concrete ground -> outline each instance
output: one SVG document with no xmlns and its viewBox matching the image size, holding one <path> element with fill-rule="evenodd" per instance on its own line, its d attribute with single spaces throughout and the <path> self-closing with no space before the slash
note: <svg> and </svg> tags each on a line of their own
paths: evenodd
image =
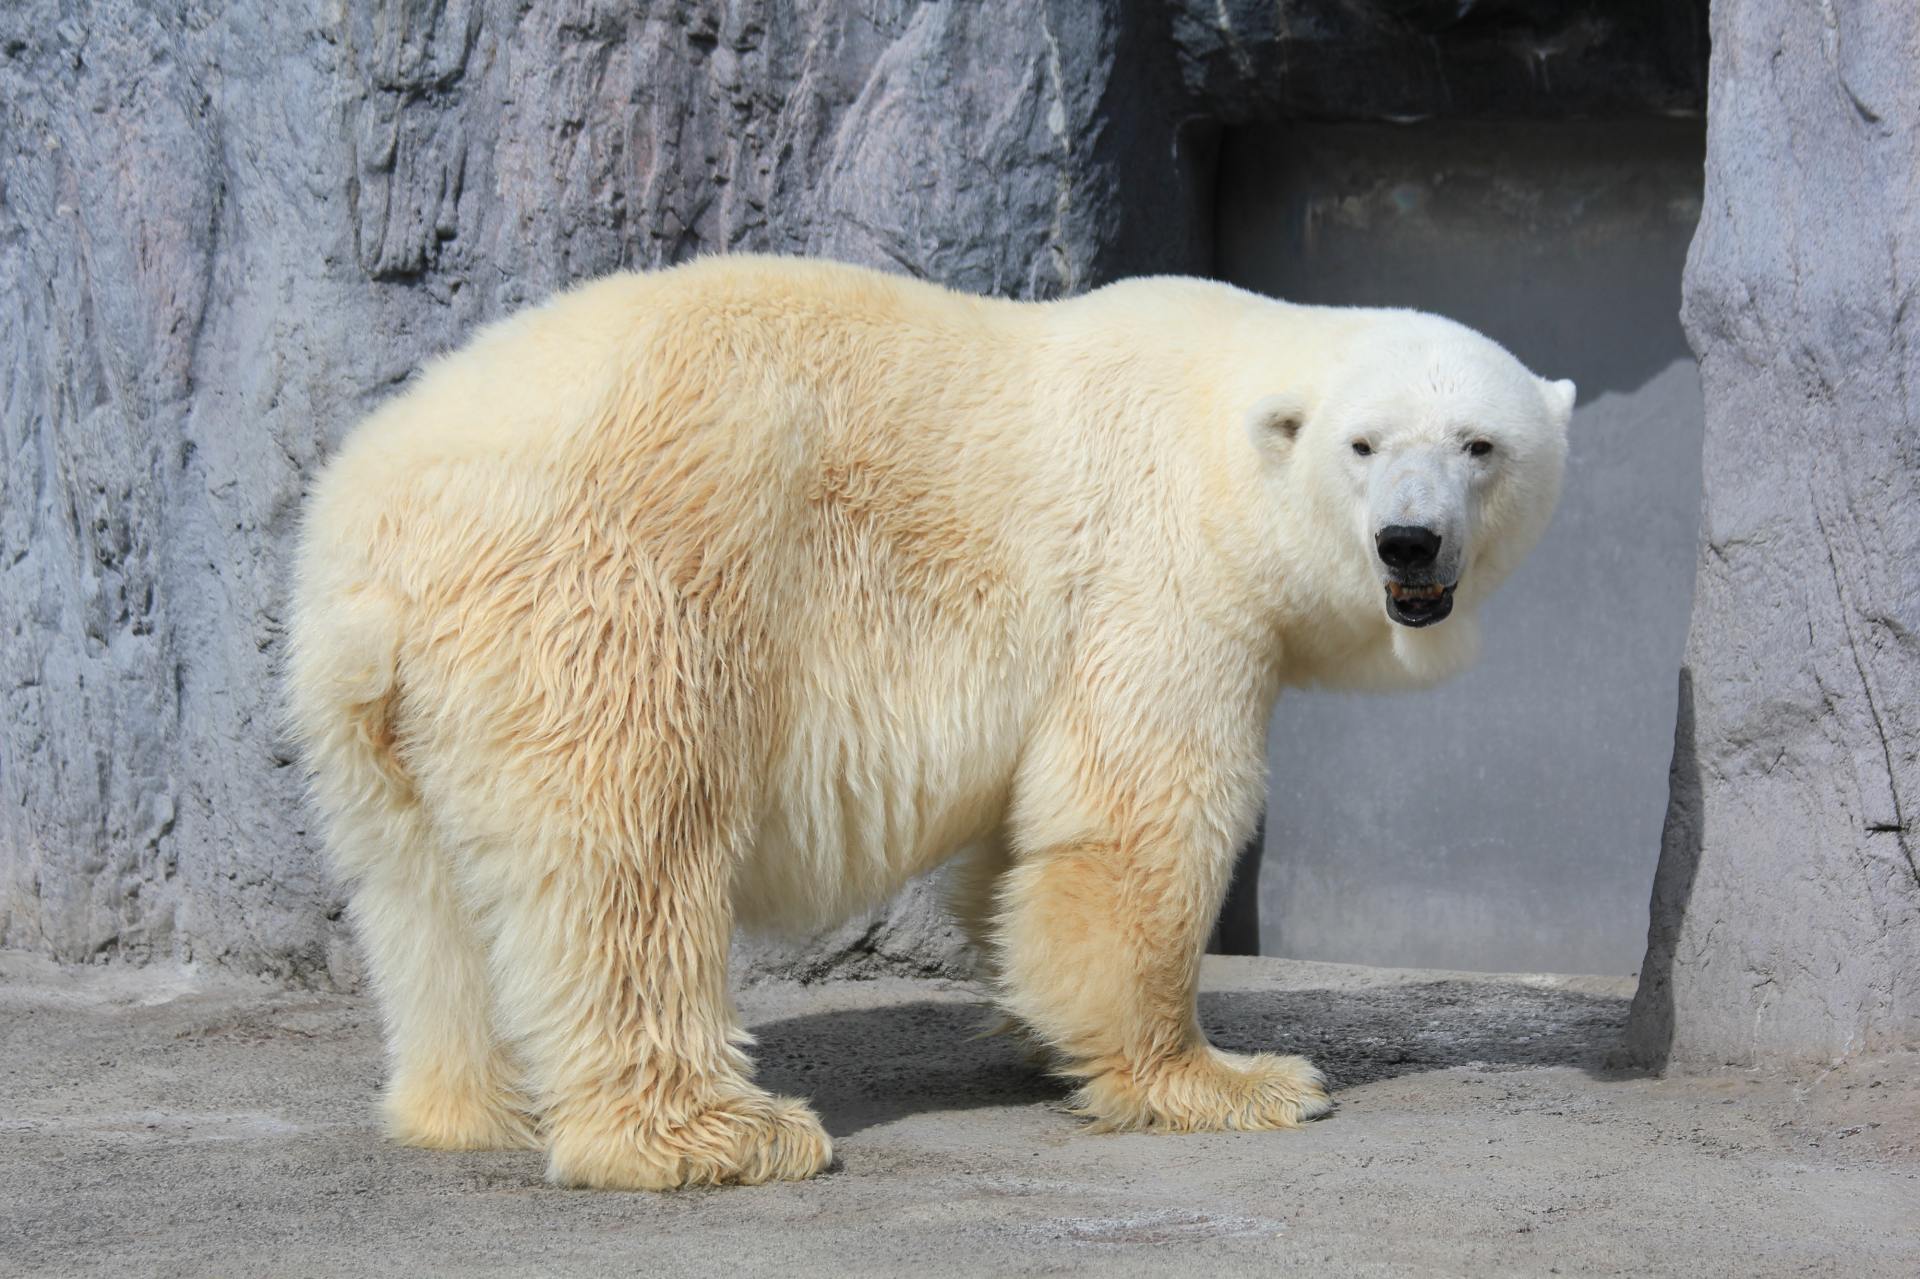
<svg viewBox="0 0 1920 1279">
<path fill-rule="evenodd" d="M 974 992 L 957 984 L 893 979 L 752 987 L 741 994 L 767 1084 L 813 1098 L 838 1144 L 839 1166 L 812 1183 L 655 1195 L 560 1191 L 543 1186 L 535 1153 L 438 1154 L 386 1145 L 370 1120 L 380 1063 L 375 1012 L 364 997 L 292 991 L 178 970 L 62 969 L 17 954 L 0 961 L 0 1272 L 19 1275 L 828 1274 L 1802 1275 L 1920 1275 L 1920 1076 L 1910 1058 L 1851 1063 L 1797 1083 L 1742 1075 L 1670 1081 L 1610 1074 L 1601 1065 L 1620 1028 L 1631 987 L 1621 980 L 1472 977 L 1261 960 L 1210 960 L 1203 1016 L 1219 1043 L 1307 1052 L 1339 1085 L 1335 1115 L 1296 1133 L 1171 1137 L 1088 1135 L 1005 1040 L 969 1040 L 983 1019 Z"/>
</svg>

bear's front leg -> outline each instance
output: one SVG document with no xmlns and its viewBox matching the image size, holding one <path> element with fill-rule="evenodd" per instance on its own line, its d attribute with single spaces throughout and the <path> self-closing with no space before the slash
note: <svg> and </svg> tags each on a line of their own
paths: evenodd
<svg viewBox="0 0 1920 1279">
<path fill-rule="evenodd" d="M 1044 847 L 1009 872 L 1003 895 L 1000 937 L 1002 999 L 1006 1007 L 1055 1051 L 1059 1073 L 1080 1081 L 1075 1103 L 1102 1130 L 1185 1132 L 1290 1128 L 1327 1113 L 1331 1105 L 1322 1074 L 1301 1056 L 1232 1054 L 1211 1046 L 1198 1024 L 1195 1002 L 1201 956 L 1219 903 L 1218 872 L 1194 867 L 1188 860 L 1226 858 L 1218 852 L 1138 846 L 1116 838 Z"/>
<path fill-rule="evenodd" d="M 1075 1103 L 1100 1129 L 1178 1132 L 1292 1128 L 1332 1108 L 1321 1072 L 1300 1056 L 1227 1054 L 1208 1043 L 1197 1019 L 1196 1000 L 1200 963 L 1229 875 L 1257 767 L 1194 767 L 1191 743 L 1183 751 L 1145 753 L 1130 782 L 1115 774 L 1125 752 L 1048 767 L 1043 752 L 1018 804 L 1015 844 L 1025 847 L 1001 885 L 995 938 L 1002 1003 L 1057 1054 L 1059 1073 L 1080 1081 Z M 1158 778 L 1144 760 L 1187 762 L 1185 777 Z"/>
</svg>

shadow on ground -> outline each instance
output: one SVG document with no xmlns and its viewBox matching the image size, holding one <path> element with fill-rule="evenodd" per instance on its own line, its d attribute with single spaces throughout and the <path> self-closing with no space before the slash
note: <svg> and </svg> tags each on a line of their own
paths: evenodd
<svg viewBox="0 0 1920 1279">
<path fill-rule="evenodd" d="M 1629 1001 L 1557 988 L 1444 980 L 1366 990 L 1239 991 L 1203 994 L 1200 1017 L 1214 1043 L 1229 1050 L 1299 1053 L 1315 1060 L 1339 1090 L 1418 1072 L 1470 1065 L 1491 1071 L 1567 1065 L 1602 1075 L 1606 1058 L 1620 1043 Z M 1066 1089 L 1027 1061 L 1018 1043 L 1004 1036 L 976 1038 L 994 1018 L 985 1004 L 916 1001 L 875 1008 L 826 1012 L 756 1025 L 758 1081 L 778 1093 L 806 1097 L 818 1108 L 832 1136 L 843 1137 L 915 1114 L 1060 1101 Z"/>
</svg>

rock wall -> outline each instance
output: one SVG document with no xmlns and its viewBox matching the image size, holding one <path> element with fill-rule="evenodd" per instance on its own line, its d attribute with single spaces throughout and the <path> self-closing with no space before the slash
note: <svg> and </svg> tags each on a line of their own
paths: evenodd
<svg viewBox="0 0 1920 1279">
<path fill-rule="evenodd" d="M 1632 1020 L 1633 1051 L 1648 1065 L 1803 1064 L 1920 1042 L 1920 605 L 1920 267 L 1920 9 L 1915 0 L 1831 0 L 1819 5 L 1748 0 L 1714 5 L 1705 208 L 1686 272 L 1684 320 L 1702 365 L 1706 401 L 1703 536 L 1672 775 L 1672 795 L 1653 904 L 1649 952 Z"/>
<path fill-rule="evenodd" d="M 645 4 L 598 0 L 396 0 L 311 7 L 259 1 L 17 0 L 0 10 L 0 523 L 0 943 L 72 958 L 169 955 L 306 980 L 352 979 L 338 896 L 315 856 L 297 772 L 275 727 L 274 670 L 283 641 L 283 563 L 306 480 L 347 428 L 434 354 L 509 309 L 594 274 L 744 248 L 840 257 L 995 293 L 1053 297 L 1131 273 L 1210 267 L 1212 147 L 1222 127 L 1283 119 L 1666 113 L 1699 108 L 1701 21 L 1695 4 L 1244 0 Z M 923 893 L 829 938 L 807 964 L 937 968 L 954 962 L 956 944 Z"/>
</svg>

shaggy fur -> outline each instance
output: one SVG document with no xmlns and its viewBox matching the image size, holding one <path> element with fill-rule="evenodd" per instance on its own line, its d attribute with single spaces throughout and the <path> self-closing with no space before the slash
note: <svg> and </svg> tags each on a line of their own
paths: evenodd
<svg viewBox="0 0 1920 1279">
<path fill-rule="evenodd" d="M 1557 490 L 1568 398 L 1469 330 L 1416 313 L 1302 309 L 1197 280 L 1147 279 L 1048 305 L 981 299 L 847 266 L 737 257 L 597 282 L 488 329 L 358 428 L 315 486 L 299 556 L 289 700 L 384 1011 L 392 1063 L 384 1111 L 397 1140 L 438 1149 L 543 1145 L 557 1184 L 649 1188 L 804 1177 L 827 1166 L 831 1145 L 811 1110 L 753 1085 L 725 969 L 734 925 L 807 931 L 882 901 L 907 879 L 960 855 L 953 906 L 981 948 L 1001 1005 L 1079 1088 L 1078 1105 L 1104 1127 L 1172 1131 L 1288 1128 L 1329 1108 L 1321 1076 L 1301 1058 L 1227 1055 L 1205 1042 L 1193 1008 L 1199 960 L 1231 866 L 1263 797 L 1263 729 L 1281 686 L 1313 681 L 1381 686 L 1425 684 L 1469 660 L 1475 604 L 1540 534 Z M 1385 616 L 1348 431 L 1369 429 L 1380 449 L 1493 432 L 1505 453 L 1473 499 L 1458 616 L 1426 631 L 1394 627 Z"/>
</svg>

